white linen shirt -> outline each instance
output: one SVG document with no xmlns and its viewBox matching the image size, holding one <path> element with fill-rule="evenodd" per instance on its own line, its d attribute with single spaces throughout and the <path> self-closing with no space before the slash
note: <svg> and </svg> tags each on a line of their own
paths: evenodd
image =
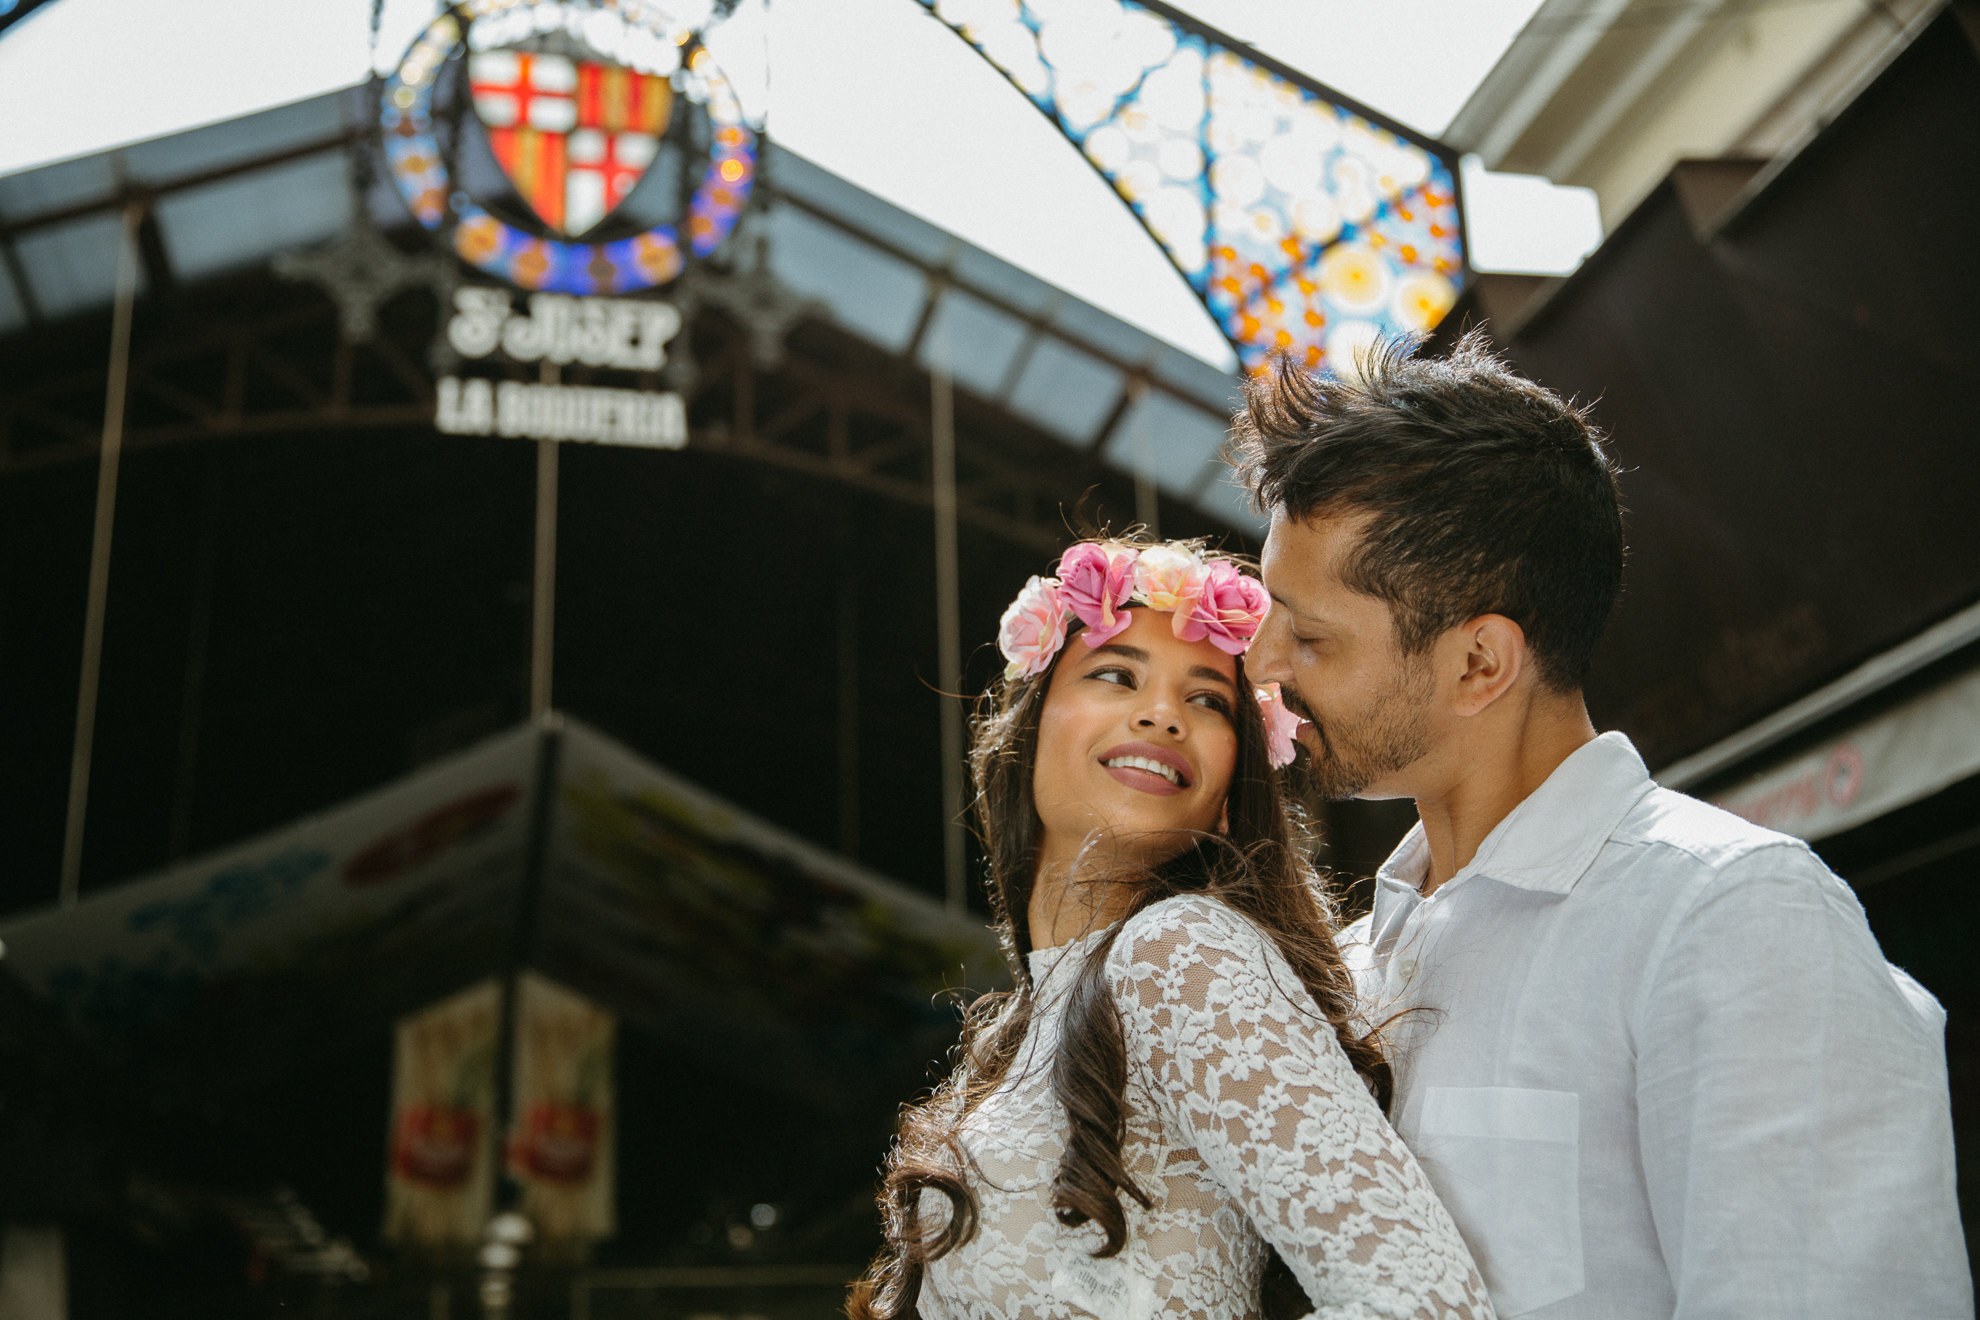
<svg viewBox="0 0 1980 1320">
<path fill-rule="evenodd" d="M 1972 1287 L 1956 1201 L 1942 1009 L 1922 987 L 1884 960 L 1854 894 L 1802 844 L 1653 783 L 1626 736 L 1610 732 L 1579 749 L 1485 838 L 1474 859 L 1427 899 L 1419 893 L 1430 859 L 1420 824 L 1379 871 L 1373 911 L 1342 935 L 1371 1022 L 1415 1008 L 1388 1028 L 1397 1078 L 1394 1120 L 1470 1244 L 1502 1320 L 1849 1320 L 1972 1317 Z"/>
</svg>

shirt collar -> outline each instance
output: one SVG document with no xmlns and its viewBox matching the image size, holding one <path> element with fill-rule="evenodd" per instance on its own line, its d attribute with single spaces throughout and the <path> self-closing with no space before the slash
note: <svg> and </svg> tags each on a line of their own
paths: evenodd
<svg viewBox="0 0 1980 1320">
<path fill-rule="evenodd" d="M 1422 901 L 1421 887 L 1428 872 L 1430 857 L 1425 833 L 1420 822 L 1413 826 L 1389 858 L 1377 871 L 1369 937 L 1379 956 L 1386 956 L 1409 913 Z"/>
<path fill-rule="evenodd" d="M 1566 894 L 1584 876 L 1621 821 L 1653 786 L 1643 762 L 1624 733 L 1610 731 L 1577 749 L 1487 835 L 1470 864 L 1460 870 L 1445 887 L 1478 873 L 1500 882 L 1533 891 Z M 1431 859 L 1421 823 L 1413 828 L 1377 873 L 1377 920 L 1399 900 L 1419 894 Z"/>
</svg>

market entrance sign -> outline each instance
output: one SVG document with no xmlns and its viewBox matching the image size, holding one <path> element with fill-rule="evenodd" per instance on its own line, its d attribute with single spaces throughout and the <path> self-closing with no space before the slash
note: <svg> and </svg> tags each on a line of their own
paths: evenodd
<svg viewBox="0 0 1980 1320">
<path fill-rule="evenodd" d="M 572 363 L 637 371 L 656 371 L 666 363 L 665 346 L 681 328 L 682 318 L 674 305 L 658 301 L 595 298 L 587 299 L 551 294 L 531 295 L 528 315 L 517 315 L 507 290 L 470 286 L 455 290 L 456 313 L 447 326 L 448 343 L 465 358 L 483 358 L 499 350 L 518 362 L 550 361 L 562 366 Z"/>
<path fill-rule="evenodd" d="M 687 440 L 685 409 L 679 394 L 584 386 L 563 386 L 470 378 L 445 377 L 437 385 L 436 429 L 444 433 L 600 443 L 660 448 L 683 448 Z"/>
<path fill-rule="evenodd" d="M 677 307 L 639 294 L 673 282 L 690 260 L 712 255 L 733 230 L 755 183 L 757 140 L 730 85 L 698 34 L 646 0 L 467 0 L 435 18 L 412 44 L 380 95 L 380 129 L 390 174 L 414 216 L 473 268 L 528 293 L 527 311 L 518 311 L 505 287 L 455 288 L 444 348 L 468 363 L 500 355 L 515 364 L 541 364 L 535 381 L 459 371 L 437 381 L 436 427 L 443 432 L 680 448 L 687 440 L 684 400 L 653 387 L 682 319 Z M 575 382 L 562 375 L 572 365 L 583 369 Z"/>
<path fill-rule="evenodd" d="M 658 370 L 666 361 L 665 345 L 681 328 L 681 316 L 673 305 L 658 301 L 533 294 L 526 314 L 517 313 L 506 289 L 470 286 L 454 291 L 456 311 L 445 330 L 448 344 L 465 359 L 485 359 L 498 352 L 517 362 L 540 362 L 560 368 L 570 364 L 645 372 Z M 678 393 L 544 382 L 536 383 L 448 375 L 437 382 L 436 429 L 446 433 L 680 448 L 687 442 L 685 405 Z"/>
</svg>

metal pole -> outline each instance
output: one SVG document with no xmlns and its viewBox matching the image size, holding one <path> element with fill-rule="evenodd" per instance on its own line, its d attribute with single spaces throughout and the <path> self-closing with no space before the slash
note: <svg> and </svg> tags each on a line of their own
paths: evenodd
<svg viewBox="0 0 1980 1320">
<path fill-rule="evenodd" d="M 963 721 L 960 637 L 953 385 L 948 366 L 946 337 L 938 330 L 931 357 L 931 397 L 938 627 L 938 660 L 941 713 L 941 742 L 946 906 L 953 912 L 963 912 L 966 904 L 964 836 L 963 831 Z"/>
<path fill-rule="evenodd" d="M 536 497 L 530 693 L 530 712 L 533 720 L 543 720 L 552 709 L 552 680 L 557 539 L 558 442 L 546 439 L 537 441 Z M 544 362 L 541 375 L 545 384 L 556 384 L 559 373 L 555 364 Z"/>
<path fill-rule="evenodd" d="M 1143 526 L 1150 537 L 1159 538 L 1159 506 L 1156 487 L 1151 475 L 1150 462 L 1152 419 L 1148 402 L 1148 392 L 1145 380 L 1137 379 L 1133 386 L 1135 396 L 1133 426 L 1134 472 L 1136 507 L 1136 521 Z"/>
<path fill-rule="evenodd" d="M 168 861 L 181 860 L 190 850 L 199 736 L 203 713 L 203 699 L 214 599 L 217 551 L 216 504 L 213 459 L 209 456 L 202 530 L 196 568 L 181 700 L 180 734 L 168 844 Z"/>
<path fill-rule="evenodd" d="M 548 722 L 538 729 L 536 772 L 522 878 L 517 897 L 510 943 L 501 972 L 501 1007 L 496 1054 L 493 1129 L 497 1139 L 496 1212 L 512 1208 L 509 1199 L 515 1191 L 503 1155 L 515 1115 L 514 1074 L 521 974 L 527 970 L 533 956 L 551 843 L 561 763 L 561 728 Z"/>
<path fill-rule="evenodd" d="M 857 537 L 850 507 L 841 511 L 838 542 L 839 576 L 837 623 L 837 718 L 839 849 L 845 856 L 857 859 L 859 850 L 860 798 L 859 576 L 856 569 Z"/>
<path fill-rule="evenodd" d="M 59 893 L 62 908 L 77 904 L 100 673 L 101 653 L 124 416 L 136 276 L 135 239 L 144 208 L 135 201 L 125 206 L 119 248 L 104 422 L 102 436 L 75 731 Z"/>
</svg>

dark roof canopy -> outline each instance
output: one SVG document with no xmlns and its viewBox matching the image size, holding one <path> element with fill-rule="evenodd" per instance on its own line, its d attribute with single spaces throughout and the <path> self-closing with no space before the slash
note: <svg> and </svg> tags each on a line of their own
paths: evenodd
<svg viewBox="0 0 1980 1320">
<path fill-rule="evenodd" d="M 1591 402 L 1622 468 L 1630 550 L 1625 596 L 1599 652 L 1588 693 L 1597 725 L 1625 729 L 1657 768 L 1713 744 L 1980 599 L 1980 464 L 1974 463 L 1973 397 L 1980 384 L 1980 266 L 1968 259 L 1980 206 L 1980 58 L 1967 30 L 1947 11 L 1816 139 L 1776 162 L 1687 161 L 1634 212 L 1576 274 L 1560 282 L 1488 276 L 1439 333 L 1482 319 L 1519 369 L 1560 392 Z"/>
<path fill-rule="evenodd" d="M 427 242 L 383 181 L 354 202 L 354 149 L 363 150 L 362 96 L 331 96 L 0 180 L 0 316 L 0 500 L 9 509 L 0 669 L 17 680 L 0 712 L 13 752 L 0 769 L 23 844 L 0 862 L 0 906 L 42 901 L 59 839 L 97 434 L 103 409 L 109 293 L 119 206 L 147 200 L 91 824 L 84 884 L 110 882 L 318 809 L 522 715 L 532 457 L 516 442 L 433 434 L 433 295 L 410 288 L 381 309 L 378 335 L 349 344 L 323 292 L 267 273 L 271 254 L 323 241 L 366 215 L 409 252 Z M 990 640 L 1003 604 L 1089 518 L 1121 526 L 1154 512 L 1170 535 L 1258 529 L 1218 462 L 1234 380 L 772 146 L 758 212 L 717 260 L 747 272 L 763 253 L 787 288 L 814 302 L 767 371 L 735 317 L 707 308 L 673 345 L 696 360 L 684 452 L 568 447 L 564 453 L 557 663 L 558 703 L 773 819 L 916 884 L 938 884 L 941 812 L 928 769 L 938 757 L 927 360 L 938 332 L 955 356 L 965 640 Z M 689 580 L 714 594 L 691 618 L 670 603 Z M 704 700 L 718 686 L 755 694 L 730 704 Z M 1146 455 L 1146 487 L 1128 469 Z"/>
</svg>

